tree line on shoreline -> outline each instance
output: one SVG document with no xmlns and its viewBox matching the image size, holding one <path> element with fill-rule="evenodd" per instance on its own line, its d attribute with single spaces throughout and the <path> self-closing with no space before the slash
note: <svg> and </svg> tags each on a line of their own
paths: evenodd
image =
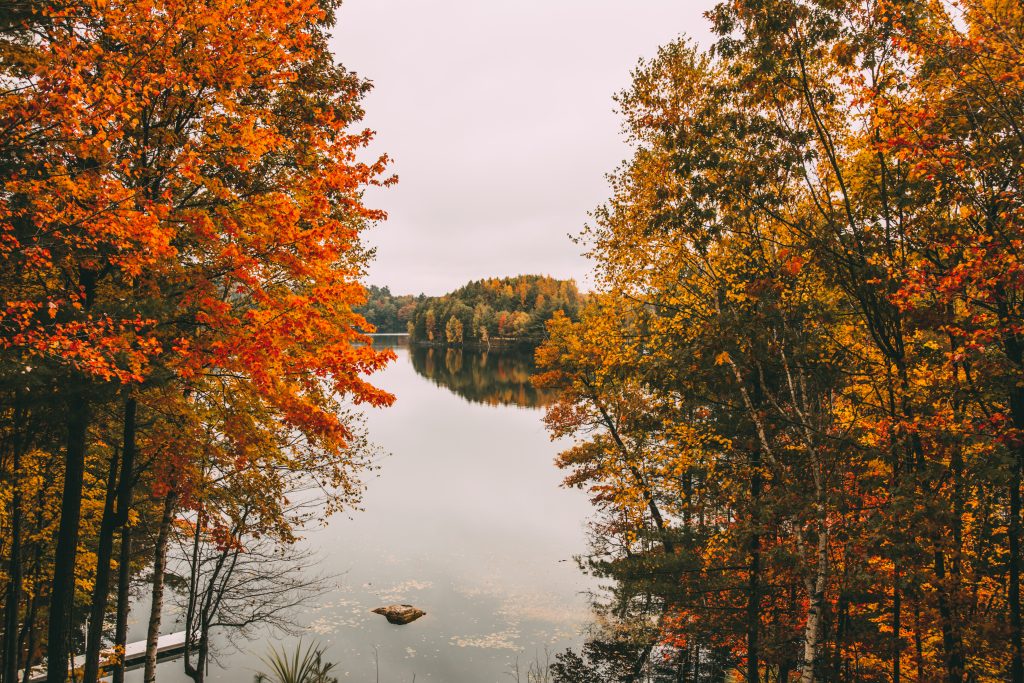
<svg viewBox="0 0 1024 683">
<path fill-rule="evenodd" d="M 367 303 L 358 311 L 382 333 L 408 333 L 412 342 L 424 345 L 469 347 L 486 349 L 512 346 L 534 348 L 545 336 L 545 325 L 559 311 L 574 320 L 585 298 L 573 281 L 537 275 L 520 275 L 511 277 L 483 279 L 471 282 L 454 291 L 439 297 L 392 295 L 389 289 L 370 286 Z"/>
<path fill-rule="evenodd" d="M 150 593 L 144 682 L 154 682 L 167 576 L 178 577 L 173 594 L 186 636 L 183 669 L 197 683 L 207 676 L 216 628 L 246 633 L 262 624 L 286 625 L 286 611 L 315 592 L 316 585 L 296 570 L 303 559 L 293 546 L 303 526 L 358 501 L 360 473 L 372 455 L 353 405 L 387 406 L 393 398 L 366 380 L 394 356 L 366 343 L 369 326 L 353 309 L 365 300 L 362 280 L 370 251 L 360 243 L 363 230 L 384 216 L 361 202 L 368 186 L 389 184 L 385 158 L 360 161 L 372 133 L 358 127 L 368 83 L 335 63 L 328 46 L 337 3 L 332 0 L 152 0 L 27 0 L 0 6 L 0 513 L 0 682 L 28 681 L 30 667 L 41 665 L 51 683 L 64 682 L 76 654 L 85 658 L 74 679 L 93 683 L 106 674 L 121 682 L 129 609 L 142 590 Z"/>
<path fill-rule="evenodd" d="M 634 153 L 611 178 L 612 195 L 586 232 L 599 283 L 576 322 L 556 316 L 538 353 L 539 385 L 560 395 L 545 418 L 553 437 L 574 437 L 576 444 L 559 456 L 569 484 L 589 490 L 597 510 L 590 569 L 614 581 L 583 651 L 562 653 L 552 670 L 558 683 L 662 681 L 886 681 L 1022 681 L 1021 490 L 1024 459 L 1024 5 L 1014 0 L 917 1 L 731 0 L 708 12 L 717 40 L 708 53 L 681 39 L 638 66 L 631 87 L 617 98 Z"/>
</svg>

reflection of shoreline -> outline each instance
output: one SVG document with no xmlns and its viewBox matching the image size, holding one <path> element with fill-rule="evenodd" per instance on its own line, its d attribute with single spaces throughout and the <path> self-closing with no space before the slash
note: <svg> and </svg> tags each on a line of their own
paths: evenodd
<svg viewBox="0 0 1024 683">
<path fill-rule="evenodd" d="M 415 345 L 409 346 L 410 359 L 417 373 L 472 402 L 494 405 L 514 405 L 524 407 L 540 407 L 551 403 L 554 397 L 551 393 L 538 390 L 531 382 L 531 377 L 535 370 L 532 353 L 512 350 L 479 351 L 474 349 L 427 347 Z"/>
<path fill-rule="evenodd" d="M 466 341 L 453 344 L 445 341 L 431 341 L 419 339 L 414 340 L 410 338 L 406 343 L 413 346 L 435 348 L 443 350 L 452 349 L 457 349 L 483 352 L 487 351 L 494 352 L 511 352 L 532 354 L 542 341 L 535 338 L 492 337 L 487 342 L 475 341 Z"/>
<path fill-rule="evenodd" d="M 376 333 L 368 335 L 372 341 L 372 345 L 376 348 L 398 347 L 405 348 L 410 345 L 408 333 Z"/>
</svg>

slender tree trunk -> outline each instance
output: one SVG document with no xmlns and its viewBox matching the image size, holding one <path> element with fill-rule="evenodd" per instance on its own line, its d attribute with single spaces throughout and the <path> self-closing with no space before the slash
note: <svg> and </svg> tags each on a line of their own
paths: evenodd
<svg viewBox="0 0 1024 683">
<path fill-rule="evenodd" d="M 925 683 L 924 670 L 923 643 L 923 639 L 920 610 L 920 599 L 914 601 L 914 630 L 915 656 L 917 672 L 917 679 L 918 683 Z"/>
<path fill-rule="evenodd" d="M 652 492 L 639 468 L 631 464 L 629 468 L 636 481 L 636 485 L 642 490 L 644 498 L 658 532 L 664 551 L 667 555 L 672 555 L 676 551 Z M 590 393 L 590 398 L 598 408 L 605 426 L 609 431 L 624 460 L 628 462 L 632 461 L 634 456 L 621 437 L 617 424 L 605 407 L 596 389 L 587 384 L 586 385 Z"/>
<path fill-rule="evenodd" d="M 900 683 L 902 647 L 901 635 L 902 627 L 902 600 L 901 559 L 898 554 L 898 550 L 894 550 L 892 559 L 893 563 L 891 616 L 891 672 L 892 683 Z M 906 455 L 899 452 L 897 444 L 892 443 L 892 464 L 891 498 L 895 499 L 901 495 L 902 468 Z M 900 533 L 900 513 L 897 507 L 893 514 L 893 529 L 894 533 Z M 894 397 L 890 393 L 890 417 L 895 423 L 897 415 L 894 404 Z"/>
<path fill-rule="evenodd" d="M 116 492 L 115 488 L 119 466 L 120 456 L 116 453 L 112 455 L 109 467 L 106 492 L 98 539 L 96 574 L 92 593 L 86 643 L 86 658 L 83 676 L 84 683 L 97 683 L 99 674 L 99 661 L 110 579 L 110 568 L 115 530 L 114 508 Z"/>
<path fill-rule="evenodd" d="M 30 671 L 33 664 L 36 644 L 36 620 L 38 612 L 40 600 L 38 596 L 34 596 L 30 603 L 25 625 L 26 635 L 24 670 L 22 676 L 22 683 L 28 683 L 31 675 Z"/>
<path fill-rule="evenodd" d="M 641 491 L 658 533 L 665 554 L 671 556 L 675 553 L 675 548 L 659 508 L 651 490 L 639 469 L 632 465 L 630 469 L 634 476 L 637 484 Z M 628 457 L 628 452 L 624 451 L 624 457 Z M 615 439 L 618 440 L 617 434 Z"/>
<path fill-rule="evenodd" d="M 824 600 L 828 568 L 828 534 L 823 520 L 819 520 L 820 526 L 818 534 L 815 575 L 807 580 L 808 599 L 809 603 L 807 619 L 804 631 L 804 647 L 802 667 L 800 679 L 801 683 L 812 683 L 818 680 L 819 658 L 824 610 Z"/>
<path fill-rule="evenodd" d="M 109 595 L 111 563 L 115 530 L 127 522 L 132 486 L 135 446 L 136 401 L 130 397 L 125 400 L 121 457 L 112 457 L 109 470 L 104 509 L 101 523 L 97 559 L 97 571 L 93 593 L 87 641 L 86 660 L 83 680 L 87 683 L 95 683 L 98 679 L 101 642 Z M 114 507 L 116 499 L 116 512 Z"/>
<path fill-rule="evenodd" d="M 901 575 L 898 565 L 894 570 L 893 581 L 892 618 L 892 683 L 900 683 L 902 642 L 901 637 L 902 626 L 901 622 L 902 608 Z"/>
<path fill-rule="evenodd" d="M 794 662 L 790 657 L 786 657 L 780 665 L 777 678 L 778 683 L 787 683 L 789 680 L 791 672 L 794 666 Z"/>
<path fill-rule="evenodd" d="M 841 590 L 837 603 L 836 616 L 836 625 L 835 646 L 833 654 L 832 671 L 832 681 L 839 683 L 842 678 L 843 656 L 843 643 L 846 636 L 847 622 L 847 598 Z"/>
<path fill-rule="evenodd" d="M 6 601 L 4 619 L 4 638 L 3 659 L 4 663 L 2 680 L 6 683 L 16 683 L 19 663 L 19 621 L 22 587 L 21 528 L 20 514 L 12 518 L 12 542 L 10 562 L 9 579 L 6 594 Z M 20 495 L 15 491 L 13 507 L 16 511 L 20 511 Z"/>
<path fill-rule="evenodd" d="M 736 363 L 729 359 L 729 364 L 732 369 L 755 433 L 752 439 L 749 461 L 750 474 L 749 491 L 750 496 L 749 511 L 750 537 L 748 543 L 749 556 L 746 615 L 747 683 L 760 683 L 760 668 L 761 564 L 761 502 L 762 484 L 761 469 L 763 452 L 771 458 L 770 441 L 759 414 L 764 398 L 762 385 L 755 375 L 751 393 L 747 391 L 745 378 Z"/>
<path fill-rule="evenodd" d="M 119 554 L 118 581 L 118 595 L 117 612 L 114 641 L 114 647 L 119 648 L 123 656 L 127 640 L 127 625 L 130 607 L 130 591 L 131 571 L 130 567 L 132 539 L 132 528 L 126 525 L 121 527 L 121 542 Z M 113 668 L 112 675 L 113 683 L 124 683 L 124 662 L 122 656 Z"/>
<path fill-rule="evenodd" d="M 1009 518 L 1007 534 L 1008 552 L 1008 584 L 1007 594 L 1010 628 L 1010 652 L 1011 656 L 1009 676 L 1011 683 L 1024 683 L 1024 625 L 1022 618 L 1020 592 L 1021 566 L 1021 488 L 1024 471 L 1024 443 L 1013 449 L 1009 484 Z M 1007 357 L 1017 369 L 1024 369 L 1024 345 L 1017 333 L 1004 329 L 1002 336 L 1002 346 Z M 1009 392 L 1009 405 L 1015 431 L 1024 430 L 1024 388 L 1015 385 Z M 997 288 L 997 308 L 1000 320 L 1007 321 L 1013 319 L 1005 292 Z"/>
<path fill-rule="evenodd" d="M 21 486 L 18 480 L 21 466 L 21 445 L 15 442 L 13 449 L 12 468 L 13 492 L 11 508 L 11 544 L 4 616 L 3 670 L 0 679 L 5 683 L 16 683 L 19 663 L 19 620 L 23 578 L 22 573 L 22 515 Z"/>
<path fill-rule="evenodd" d="M 171 525 L 176 504 L 176 494 L 171 490 L 165 498 L 163 511 L 155 551 L 154 561 L 152 598 L 146 644 L 145 664 L 143 677 L 144 683 L 154 683 L 156 679 L 157 649 L 157 643 L 160 633 L 161 617 L 163 605 L 164 583 L 164 577 L 166 569 L 166 559 Z"/>
<path fill-rule="evenodd" d="M 122 466 L 118 483 L 116 525 L 123 528 L 128 522 L 136 476 L 135 467 L 135 461 L 137 449 L 136 437 L 137 421 L 137 400 L 130 395 L 125 402 L 122 443 L 123 447 Z"/>
<path fill-rule="evenodd" d="M 754 454 L 752 459 L 753 471 L 750 484 L 751 504 L 751 534 L 749 542 L 749 559 L 748 598 L 746 617 L 747 661 L 747 683 L 760 683 L 760 646 L 761 568 L 761 558 L 760 517 L 758 508 L 761 494 L 761 481 L 759 448 L 755 447 Z"/>
<path fill-rule="evenodd" d="M 37 588 L 29 602 L 28 611 L 23 627 L 25 644 L 23 649 L 24 653 L 24 669 L 22 675 L 22 683 L 29 683 L 30 670 L 36 660 L 37 636 L 37 617 L 44 601 Z M 42 551 L 38 544 L 34 547 L 31 575 L 34 579 L 34 583 L 38 587 L 41 583 L 39 579 L 41 573 L 42 559 Z M 42 509 L 42 494 L 40 490 L 37 508 Z M 37 525 L 42 513 L 38 513 Z"/>
<path fill-rule="evenodd" d="M 1022 461 L 1024 455 L 1017 449 L 1012 466 L 1009 496 L 1010 501 L 1009 510 L 1008 540 L 1009 550 L 1009 576 L 1008 597 L 1011 631 L 1010 635 L 1011 657 L 1011 683 L 1024 683 L 1024 652 L 1022 652 L 1022 620 L 1020 594 L 1021 526 L 1021 497 Z"/>
<path fill-rule="evenodd" d="M 193 672 L 193 678 L 196 683 L 203 683 L 205 679 L 205 675 L 207 671 L 209 655 L 209 636 L 210 628 L 209 624 L 203 624 L 203 632 L 200 639 L 196 667 Z"/>
<path fill-rule="evenodd" d="M 200 560 L 199 556 L 201 535 L 205 519 L 201 511 L 197 516 L 192 541 L 192 548 L 190 560 L 190 572 L 188 588 L 189 592 L 185 618 L 185 649 L 183 658 L 184 672 L 196 681 L 196 673 L 191 661 L 192 647 L 196 624 L 200 617 L 198 613 L 200 600 L 199 589 Z"/>
<path fill-rule="evenodd" d="M 207 666 L 207 660 L 209 656 L 209 625 L 204 621 L 200 628 L 201 631 L 198 644 L 195 666 L 186 666 L 186 674 L 196 683 L 203 683 L 205 679 L 205 675 Z"/>
<path fill-rule="evenodd" d="M 1011 683 L 1024 683 L 1024 650 L 1022 650 L 1022 617 L 1020 593 L 1021 569 L 1021 498 L 1022 470 L 1024 470 L 1024 445 L 1014 449 L 1009 486 L 1009 522 L 1008 526 L 1009 566 L 1008 604 L 1010 621 L 1010 644 L 1011 656 L 1010 677 Z M 1017 430 L 1024 429 L 1024 392 L 1018 387 L 1011 391 L 1010 404 L 1014 425 Z M 1016 354 L 1015 362 L 1020 365 L 1020 354 Z"/>
<path fill-rule="evenodd" d="M 946 543 L 949 530 L 932 528 L 929 533 L 934 548 L 933 557 L 933 565 L 937 586 L 937 599 L 940 617 L 940 629 L 942 633 L 945 677 L 946 683 L 962 683 L 964 671 L 964 656 L 962 642 L 959 636 L 960 626 L 954 604 L 958 590 L 950 582 L 947 576 L 945 551 L 941 547 Z M 908 463 L 917 478 L 918 495 L 927 496 L 927 490 L 922 487 L 921 476 L 925 464 L 924 449 L 919 433 L 912 433 L 910 440 L 911 461 Z M 904 399 L 902 409 L 903 417 L 909 422 L 913 420 L 914 412 L 906 398 L 911 392 L 910 382 L 906 372 L 901 366 L 900 377 Z M 950 467 L 954 486 L 958 485 L 958 456 L 954 455 L 951 459 Z M 955 523 L 954 536 L 959 525 Z M 954 508 L 956 505 L 954 493 Z"/>
<path fill-rule="evenodd" d="M 934 568 L 938 584 L 937 599 L 940 616 L 946 679 L 947 683 L 963 683 L 964 665 L 964 655 L 962 645 L 956 625 L 956 617 L 950 595 L 951 591 L 947 577 L 945 554 L 941 549 L 934 552 Z"/>
<path fill-rule="evenodd" d="M 67 439 L 61 511 L 54 562 L 54 571 L 51 588 L 47 649 L 47 683 L 64 683 L 68 678 L 70 654 L 70 636 L 73 619 L 75 569 L 80 522 L 87 435 L 90 418 L 90 408 L 88 399 L 83 393 L 68 397 Z"/>
</svg>

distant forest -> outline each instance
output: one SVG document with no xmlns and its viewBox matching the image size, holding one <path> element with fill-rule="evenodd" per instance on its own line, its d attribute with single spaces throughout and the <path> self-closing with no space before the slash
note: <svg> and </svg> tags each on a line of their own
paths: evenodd
<svg viewBox="0 0 1024 683">
<path fill-rule="evenodd" d="M 387 287 L 369 287 L 367 303 L 358 311 L 382 333 L 409 332 L 412 341 L 426 344 L 479 347 L 536 345 L 543 339 L 546 322 L 559 310 L 575 321 L 583 298 L 574 281 L 536 275 L 523 275 L 514 277 L 485 279 L 472 282 L 455 291 L 440 297 L 406 295 L 394 296 Z"/>
<path fill-rule="evenodd" d="M 423 294 L 417 295 L 393 295 L 388 287 L 379 287 L 371 285 L 367 287 L 367 303 L 356 310 L 376 328 L 376 333 L 407 333 L 407 325 L 419 303 L 429 299 Z"/>
</svg>

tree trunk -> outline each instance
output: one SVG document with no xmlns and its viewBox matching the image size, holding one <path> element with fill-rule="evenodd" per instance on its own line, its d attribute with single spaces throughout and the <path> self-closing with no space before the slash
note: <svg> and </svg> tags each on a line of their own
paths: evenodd
<svg viewBox="0 0 1024 683">
<path fill-rule="evenodd" d="M 9 564 L 9 571 L 4 618 L 3 669 L 0 679 L 5 683 L 16 683 L 19 663 L 19 622 L 22 585 L 22 536 L 21 486 L 18 480 L 20 468 L 21 446 L 16 443 L 13 448 L 12 471 L 12 479 L 14 483 L 11 510 L 11 546 Z"/>
<path fill-rule="evenodd" d="M 190 574 L 188 588 L 189 592 L 185 618 L 185 648 L 183 660 L 185 673 L 196 681 L 198 675 L 191 662 L 191 651 L 197 620 L 201 618 L 197 612 L 200 600 L 199 589 L 199 556 L 201 535 L 205 519 L 201 511 L 197 516 L 192 541 L 192 548 L 190 560 Z"/>
<path fill-rule="evenodd" d="M 1022 619 L 1020 595 L 1021 533 L 1021 488 L 1024 469 L 1024 444 L 1019 444 L 1013 450 L 1008 487 L 1009 513 L 1007 536 L 1008 552 L 1008 582 L 1007 594 L 1010 628 L 1009 640 L 1011 658 L 1009 676 L 1010 683 L 1024 683 L 1024 649 L 1022 645 Z M 1002 345 L 1005 354 L 1018 370 L 1024 369 L 1024 345 L 1016 332 L 1004 327 L 1002 334 Z M 1009 405 L 1014 427 L 1018 434 L 1024 427 L 1024 388 L 1014 385 L 1009 392 Z M 996 289 L 998 314 L 1001 321 L 1007 321 L 1012 319 L 1010 306 L 1005 292 L 998 285 Z"/>
<path fill-rule="evenodd" d="M 847 598 L 841 590 L 837 603 L 836 613 L 835 644 L 833 654 L 831 672 L 831 679 L 834 683 L 838 683 L 842 679 L 843 657 L 843 644 L 847 629 Z"/>
<path fill-rule="evenodd" d="M 901 632 L 902 628 L 901 624 L 902 608 L 901 577 L 900 571 L 898 567 L 894 570 L 893 581 L 892 618 L 892 679 L 893 683 L 900 683 L 901 667 Z"/>
<path fill-rule="evenodd" d="M 147 635 L 144 673 L 143 677 L 144 683 L 154 683 L 156 679 L 157 649 L 157 643 L 160 633 L 161 616 L 163 604 L 164 582 L 164 577 L 166 569 L 166 559 L 171 525 L 175 508 L 177 495 L 171 490 L 165 498 L 163 511 L 155 550 L 152 600 Z"/>
<path fill-rule="evenodd" d="M 101 524 L 97 554 L 97 572 L 93 591 L 87 642 L 85 668 L 83 677 L 84 683 L 96 683 L 98 679 L 101 642 L 109 595 L 111 562 L 113 553 L 113 542 L 116 529 L 127 522 L 132 485 L 135 445 L 136 401 L 129 397 L 125 403 L 123 424 L 122 455 L 111 459 L 107 485 L 107 491 Z M 115 498 L 117 505 L 116 513 L 114 508 Z"/>
<path fill-rule="evenodd" d="M 805 627 L 803 661 L 800 679 L 801 683 L 812 683 L 818 680 L 819 659 L 825 595 L 828 566 L 828 534 L 823 521 L 818 533 L 815 576 L 807 580 L 808 600 L 808 613 Z"/>
<path fill-rule="evenodd" d="M 29 683 L 30 670 L 37 658 L 37 619 L 44 600 L 38 589 L 29 602 L 28 611 L 23 629 L 25 643 L 23 648 L 24 656 L 24 667 L 22 675 L 22 683 Z M 42 560 L 42 552 L 38 544 L 34 548 L 31 574 L 36 585 L 40 585 L 40 579 Z M 39 495 L 40 500 L 37 500 L 37 508 L 42 509 L 42 491 Z"/>
<path fill-rule="evenodd" d="M 132 528 L 126 525 L 121 527 L 121 543 L 119 555 L 118 580 L 118 597 L 114 644 L 123 654 L 127 641 L 127 624 L 130 607 L 130 597 L 129 593 L 131 576 L 130 564 L 131 556 Z M 124 683 L 124 665 L 123 656 L 113 668 L 112 673 L 113 683 Z"/>
<path fill-rule="evenodd" d="M 676 552 L 674 546 L 652 492 L 639 468 L 630 463 L 629 468 L 636 480 L 636 484 L 641 490 L 655 525 L 665 553 L 671 556 Z M 605 407 L 596 389 L 586 384 L 592 401 L 598 408 L 605 426 L 609 431 L 621 455 L 626 462 L 632 462 L 634 456 L 621 437 L 617 424 Z"/>
<path fill-rule="evenodd" d="M 1009 522 L 1008 526 L 1009 568 L 1008 605 L 1011 631 L 1010 636 L 1011 663 L 1010 677 L 1011 683 L 1024 683 L 1024 650 L 1022 650 L 1022 618 L 1020 594 L 1021 570 L 1021 499 L 1022 469 L 1024 469 L 1024 445 L 1014 449 L 1009 486 Z M 1018 430 L 1024 429 L 1024 390 L 1015 387 L 1011 392 L 1010 404 L 1014 427 Z M 1014 361 L 1020 366 L 1020 353 L 1013 354 Z"/>
<path fill-rule="evenodd" d="M 1024 653 L 1022 653 L 1022 620 L 1020 596 L 1021 522 L 1021 498 L 1022 460 L 1024 456 L 1019 448 L 1015 450 L 1009 494 L 1010 503 L 1008 533 L 1009 557 L 1009 575 L 1008 598 L 1010 615 L 1011 675 L 1011 683 L 1024 683 Z"/>
<path fill-rule="evenodd" d="M 84 683 L 97 683 L 99 672 L 99 661 L 110 579 L 110 568 L 115 530 L 114 509 L 116 492 L 115 488 L 120 458 L 116 453 L 111 456 L 109 467 L 106 492 L 98 539 L 96 574 L 92 593 L 86 643 L 86 658 L 83 676 Z"/>
<path fill-rule="evenodd" d="M 38 596 L 34 596 L 30 603 L 25 625 L 26 634 L 24 670 L 22 676 L 22 683 L 29 683 L 30 675 L 30 670 L 33 664 L 34 652 L 36 645 L 36 621 L 40 600 Z"/>
<path fill-rule="evenodd" d="M 195 666 L 192 666 L 186 661 L 185 673 L 196 683 L 203 683 L 205 679 L 206 668 L 209 655 L 209 624 L 203 623 L 200 627 L 201 632 L 198 644 L 196 660 Z"/>
<path fill-rule="evenodd" d="M 786 657 L 780 665 L 777 677 L 778 683 L 787 683 L 790 677 L 790 673 L 794 664 L 791 658 Z"/>
<path fill-rule="evenodd" d="M 894 548 L 893 564 L 891 618 L 891 656 L 892 683 L 900 683 L 902 647 L 901 635 L 902 627 L 902 595 L 900 557 Z M 897 445 L 893 442 L 892 461 L 892 477 L 890 491 L 893 499 L 900 495 L 902 475 L 902 469 L 906 456 L 899 453 Z M 900 513 L 898 507 L 893 514 L 893 530 L 898 534 L 901 530 Z M 890 405 L 890 416 L 895 422 L 897 413 Z"/>
<path fill-rule="evenodd" d="M 964 655 L 953 606 L 950 596 L 951 592 L 947 578 L 945 555 L 941 549 L 934 552 L 934 568 L 938 584 L 937 599 L 940 616 L 946 677 L 947 683 L 963 683 L 964 665 Z"/>
<path fill-rule="evenodd" d="M 54 562 L 54 573 L 52 578 L 47 648 L 47 683 L 65 683 L 68 677 L 70 653 L 70 636 L 73 620 L 75 567 L 79 532 L 88 425 L 90 420 L 90 408 L 88 398 L 82 394 L 68 396 L 67 438 L 61 512 Z"/>
<path fill-rule="evenodd" d="M 654 523 L 665 554 L 671 557 L 675 552 L 675 548 L 656 501 L 651 490 L 639 469 L 632 465 L 630 469 L 643 496 Z M 624 457 L 628 457 L 628 452 L 624 451 Z M 616 434 L 616 440 L 619 440 Z"/>
<path fill-rule="evenodd" d="M 914 632 L 915 654 L 915 661 L 917 672 L 917 679 L 918 683 L 925 683 L 923 647 L 923 639 L 920 610 L 920 599 L 916 599 L 914 605 Z"/>
<path fill-rule="evenodd" d="M 751 519 L 752 528 L 749 543 L 749 555 L 748 600 L 746 618 L 747 658 L 747 683 L 760 683 L 760 673 L 759 669 L 760 651 L 759 634 L 760 634 L 761 554 L 759 526 L 760 522 L 758 508 L 761 491 L 761 483 L 759 450 L 756 446 L 752 460 L 753 472 L 751 478 L 750 489 L 752 510 Z"/>
</svg>

